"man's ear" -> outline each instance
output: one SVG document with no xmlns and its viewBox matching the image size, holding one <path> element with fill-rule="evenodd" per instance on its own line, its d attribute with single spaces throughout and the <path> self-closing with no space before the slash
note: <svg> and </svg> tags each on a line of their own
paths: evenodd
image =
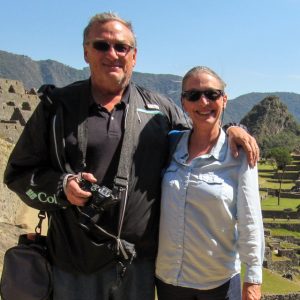
<svg viewBox="0 0 300 300">
<path fill-rule="evenodd" d="M 133 66 L 137 65 L 136 64 L 137 50 L 137 49 L 136 47 L 133 51 Z"/>
<path fill-rule="evenodd" d="M 86 47 L 87 46 L 83 46 L 84 54 L 84 59 L 86 63 L 89 63 L 87 51 L 88 51 Z"/>
</svg>

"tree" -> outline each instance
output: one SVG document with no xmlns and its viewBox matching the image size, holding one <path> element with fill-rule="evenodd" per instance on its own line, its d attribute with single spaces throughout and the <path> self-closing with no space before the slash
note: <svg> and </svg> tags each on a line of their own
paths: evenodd
<svg viewBox="0 0 300 300">
<path fill-rule="evenodd" d="M 283 131 L 275 135 L 268 135 L 262 138 L 260 144 L 260 148 L 262 157 L 266 157 L 267 153 L 273 148 L 285 148 L 289 150 L 289 152 L 292 152 L 296 150 L 300 143 L 300 137 L 295 134 L 292 131 L 284 130 Z"/>
<path fill-rule="evenodd" d="M 276 163 L 277 167 L 277 172 L 279 180 L 279 190 L 277 194 L 278 200 L 278 207 L 280 204 L 280 198 L 282 182 L 286 168 L 286 166 L 290 164 L 292 160 L 292 158 L 288 149 L 283 147 L 275 147 L 277 148 L 272 148 L 269 152 L 268 157 L 274 159 Z M 279 176 L 279 170 L 281 170 L 281 174 Z"/>
</svg>

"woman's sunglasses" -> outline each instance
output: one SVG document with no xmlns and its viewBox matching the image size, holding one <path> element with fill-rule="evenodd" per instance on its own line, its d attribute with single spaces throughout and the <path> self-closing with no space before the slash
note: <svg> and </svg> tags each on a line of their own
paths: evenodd
<svg viewBox="0 0 300 300">
<path fill-rule="evenodd" d="M 213 89 L 209 89 L 207 90 L 191 90 L 182 92 L 181 96 L 187 100 L 191 102 L 195 102 L 199 100 L 202 95 L 206 97 L 205 98 L 211 101 L 215 101 L 219 99 L 220 97 L 224 95 L 224 91 L 223 90 Z"/>
</svg>

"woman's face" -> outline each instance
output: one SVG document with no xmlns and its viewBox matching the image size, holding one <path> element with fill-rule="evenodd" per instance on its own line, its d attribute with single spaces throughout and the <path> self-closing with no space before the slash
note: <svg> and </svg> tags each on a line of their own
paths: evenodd
<svg viewBox="0 0 300 300">
<path fill-rule="evenodd" d="M 184 109 L 192 120 L 194 127 L 201 127 L 201 129 L 212 129 L 220 125 L 220 120 L 223 110 L 226 106 L 227 98 L 222 89 L 222 86 L 219 80 L 206 72 L 201 71 L 196 73 L 187 79 L 183 88 L 183 92 L 187 92 L 182 98 L 182 103 Z M 201 92 L 205 93 L 197 93 L 197 91 Z"/>
</svg>

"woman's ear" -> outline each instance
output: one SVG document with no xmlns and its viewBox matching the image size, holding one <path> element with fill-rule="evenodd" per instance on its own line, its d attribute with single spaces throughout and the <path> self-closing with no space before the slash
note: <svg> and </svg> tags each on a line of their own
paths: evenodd
<svg viewBox="0 0 300 300">
<path fill-rule="evenodd" d="M 183 111 L 186 112 L 184 105 L 184 101 L 182 97 L 181 98 L 181 106 Z"/>
<path fill-rule="evenodd" d="M 227 104 L 227 100 L 228 100 L 226 93 L 223 97 L 223 110 L 225 110 Z"/>
</svg>

